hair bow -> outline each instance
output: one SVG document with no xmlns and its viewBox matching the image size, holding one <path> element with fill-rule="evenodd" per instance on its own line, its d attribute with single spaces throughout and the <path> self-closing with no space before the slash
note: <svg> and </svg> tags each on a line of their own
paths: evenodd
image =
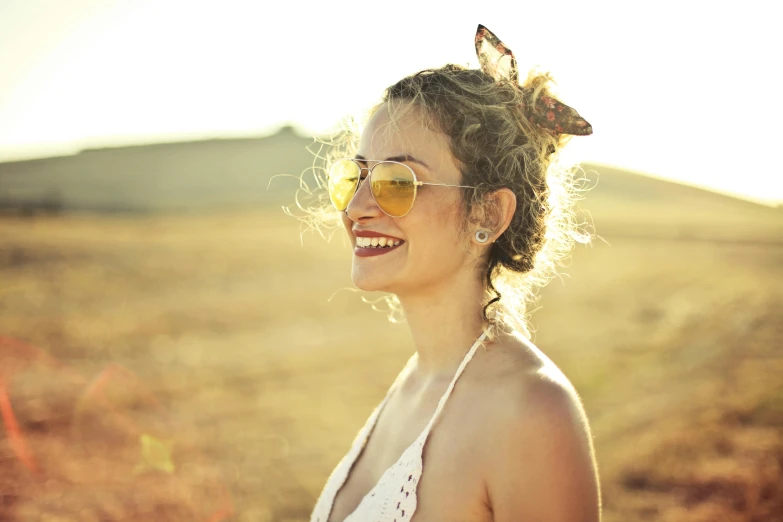
<svg viewBox="0 0 783 522">
<path fill-rule="evenodd" d="M 572 108 L 549 96 L 543 95 L 538 97 L 533 104 L 529 103 L 532 97 L 533 89 L 519 86 L 519 76 L 516 60 L 513 53 L 497 36 L 484 26 L 479 23 L 475 38 L 475 48 L 482 70 L 496 80 L 506 79 L 517 85 L 523 92 L 527 102 L 522 107 L 530 122 L 555 134 L 588 135 L 592 133 L 592 126 Z"/>
</svg>

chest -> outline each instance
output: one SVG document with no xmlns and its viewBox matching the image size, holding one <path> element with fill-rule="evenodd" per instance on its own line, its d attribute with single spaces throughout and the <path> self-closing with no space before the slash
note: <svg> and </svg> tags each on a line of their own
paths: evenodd
<svg viewBox="0 0 783 522">
<path fill-rule="evenodd" d="M 455 390 L 428 435 L 424 431 L 434 412 L 443 390 L 435 388 L 426 392 L 410 392 L 392 396 L 380 413 L 364 447 L 355 461 L 345 482 L 336 495 L 329 522 L 341 522 L 351 514 L 382 478 L 385 472 L 404 455 L 408 457 L 417 455 L 420 446 L 415 442 L 424 442 L 421 452 L 423 471 L 416 487 L 417 506 L 411 518 L 404 518 L 416 522 L 447 520 L 480 522 L 492 520 L 487 505 L 481 469 L 482 434 L 480 430 L 482 411 L 476 409 L 477 397 L 471 395 L 471 390 Z"/>
</svg>

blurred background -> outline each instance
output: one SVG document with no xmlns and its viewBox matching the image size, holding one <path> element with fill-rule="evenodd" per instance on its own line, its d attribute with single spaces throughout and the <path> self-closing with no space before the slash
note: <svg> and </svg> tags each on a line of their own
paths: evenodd
<svg viewBox="0 0 783 522">
<path fill-rule="evenodd" d="M 781 84 L 770 50 L 782 46 L 771 7 L 759 1 L 728 5 L 656 3 L 655 8 L 617 2 L 474 6 L 468 3 L 443 8 L 404 2 L 379 9 L 361 3 L 299 4 L 4 0 L 0 10 L 0 520 L 188 520 L 307 521 L 322 485 L 414 349 L 407 330 L 361 300 L 381 297 L 350 290 L 350 251 L 341 235 L 327 242 L 281 210 L 293 203 L 299 176 L 314 165 L 319 138 L 336 132 L 344 115 L 360 115 L 403 75 L 450 62 L 477 67 L 472 41 L 477 22 L 485 24 L 513 49 L 523 70 L 541 62 L 556 75 L 562 98 L 593 124 L 595 136 L 572 140 L 568 159 L 581 162 L 593 188 L 580 206 L 598 234 L 591 246 L 576 248 L 570 265 L 544 291 L 533 318 L 534 342 L 567 373 L 582 397 L 594 434 L 606 520 L 783 521 L 783 176 L 778 159 Z"/>
</svg>

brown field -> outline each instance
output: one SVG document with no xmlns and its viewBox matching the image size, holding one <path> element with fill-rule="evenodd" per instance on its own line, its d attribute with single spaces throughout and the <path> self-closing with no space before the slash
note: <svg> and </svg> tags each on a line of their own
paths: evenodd
<svg viewBox="0 0 783 522">
<path fill-rule="evenodd" d="M 274 209 L 250 212 L 138 217 L 59 216 L 0 219 L 0 335 L 40 347 L 87 380 L 112 363 L 130 370 L 153 397 L 157 418 L 169 416 L 178 428 L 161 429 L 203 462 L 213 464 L 233 498 L 233 521 L 305 521 L 326 478 L 413 349 L 405 325 L 393 325 L 348 289 L 350 253 L 338 237 L 330 243 L 308 234 L 301 246 L 297 222 Z M 650 520 L 681 521 L 782 521 L 783 517 L 783 220 L 780 211 L 711 196 L 699 205 L 676 199 L 668 209 L 652 196 L 629 202 L 597 190 L 590 208 L 599 236 L 590 247 L 578 247 L 564 277 L 547 286 L 534 319 L 536 344 L 564 369 L 582 396 L 592 427 L 602 483 L 605 521 Z M 123 518 L 126 492 L 74 470 L 69 408 L 83 382 L 74 384 L 60 372 L 8 388 L 30 450 L 48 472 L 60 467 L 45 460 L 68 459 L 68 473 L 59 473 L 56 480 L 41 481 L 20 463 L 0 425 L 0 520 L 154 520 L 154 516 Z M 204 473 L 182 503 L 196 504 L 199 485 L 207 484 Z M 144 408 L 134 408 L 134 418 L 146 419 Z M 184 452 L 174 452 L 174 465 L 182 464 Z M 153 433 L 158 421 L 140 420 Z"/>
</svg>

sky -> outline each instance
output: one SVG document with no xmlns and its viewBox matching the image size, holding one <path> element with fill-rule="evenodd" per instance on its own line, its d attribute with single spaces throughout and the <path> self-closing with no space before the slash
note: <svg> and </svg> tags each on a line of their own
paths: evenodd
<svg viewBox="0 0 783 522">
<path fill-rule="evenodd" d="M 351 1 L 305 2 L 155 0 L 0 0 L 0 161 L 74 153 L 85 147 L 263 135 L 289 122 L 306 134 L 329 133 L 349 114 L 359 114 L 379 100 L 385 87 L 418 70 L 453 63 L 478 68 L 473 39 L 478 22 L 488 27 L 514 51 L 522 73 L 536 65 L 553 73 L 560 99 L 577 110 L 594 126 L 593 136 L 574 138 L 566 149 L 569 159 L 620 167 L 771 204 L 783 204 L 783 168 L 780 159 L 783 77 L 778 59 L 783 42 L 774 2 L 750 0 L 740 2 L 660 1 L 654 3 L 621 1 L 499 2 Z"/>
</svg>

